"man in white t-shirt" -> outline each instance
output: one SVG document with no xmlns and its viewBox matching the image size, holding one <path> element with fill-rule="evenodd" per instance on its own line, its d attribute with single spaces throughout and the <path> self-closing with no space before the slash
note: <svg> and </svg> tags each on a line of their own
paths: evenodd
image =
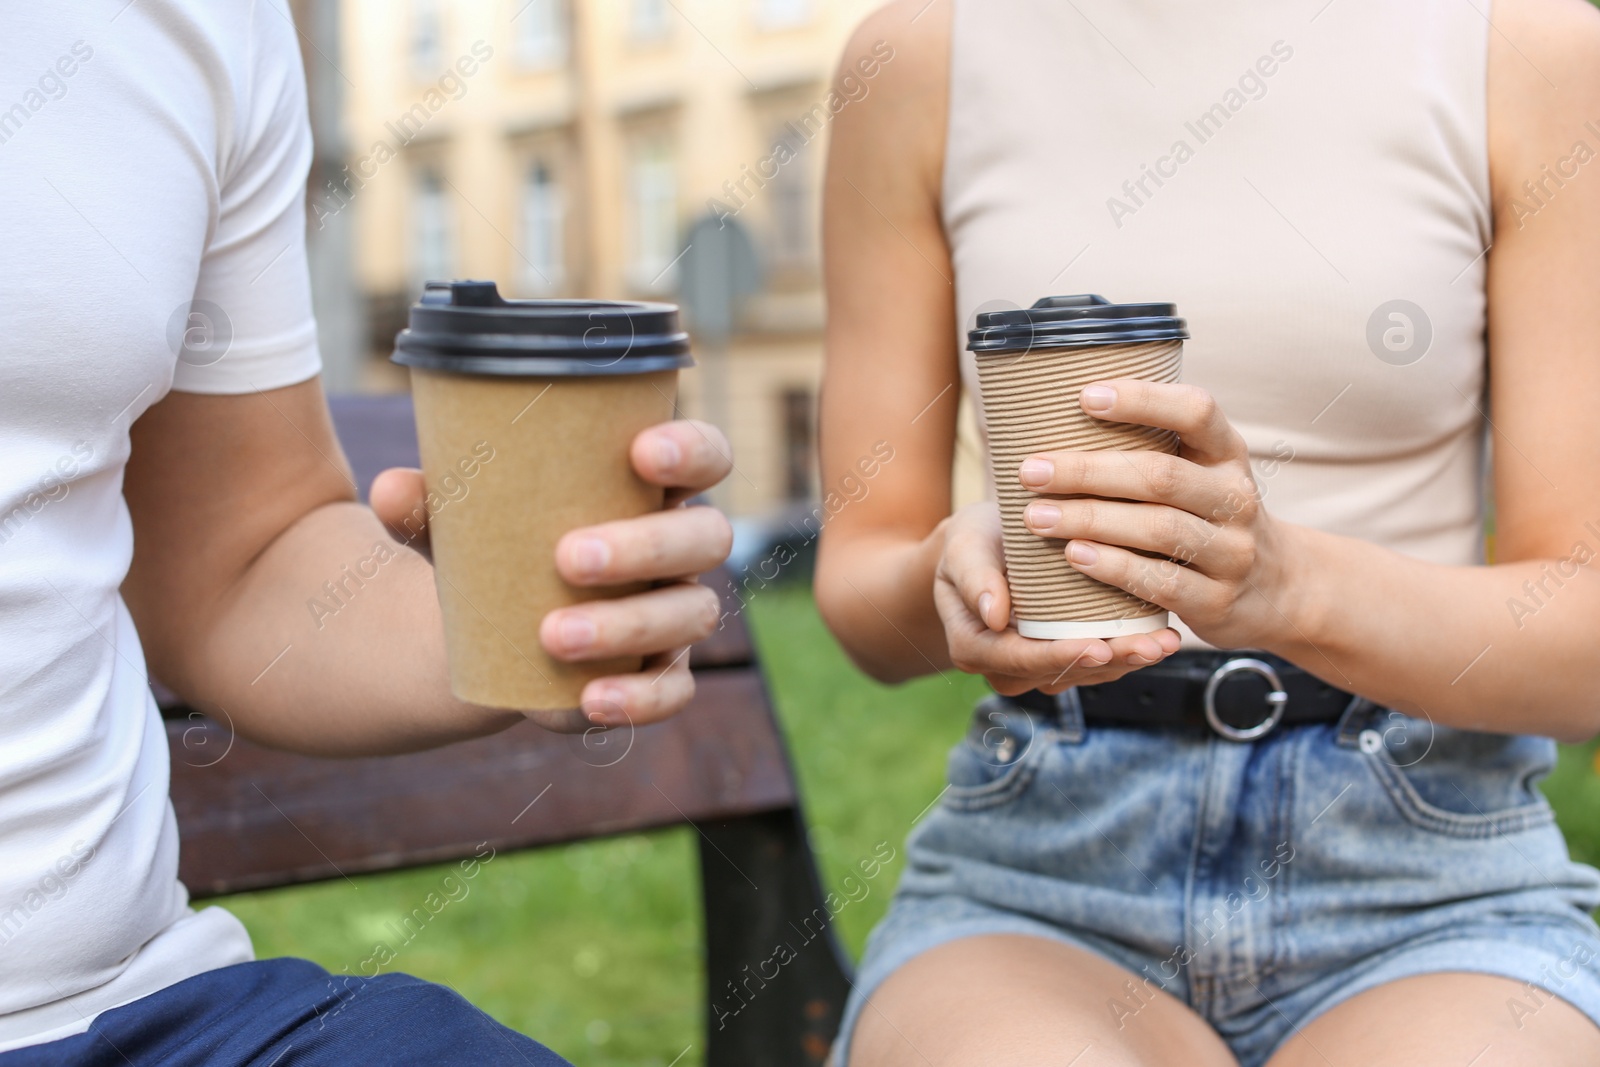
<svg viewBox="0 0 1600 1067">
<path fill-rule="evenodd" d="M 221 907 L 194 912 L 176 875 L 178 839 L 168 792 L 168 751 L 145 667 L 192 702 L 226 708 L 240 733 L 279 747 L 333 755 L 410 750 L 497 731 L 521 716 L 462 704 L 449 695 L 439 609 L 427 560 L 401 548 L 354 612 L 309 640 L 305 593 L 369 552 L 422 497 L 417 472 L 389 471 L 372 488 L 373 510 L 356 503 L 322 395 L 305 255 L 305 183 L 311 150 L 296 34 L 282 0 L 88 0 L 71 4 L 8 5 L 0 49 L 0 189 L 6 190 L 0 261 L 0 689 L 0 1067 L 50 1063 L 562 1062 L 542 1047 L 497 1025 L 450 991 L 397 974 L 374 979 L 358 996 L 307 961 L 254 961 L 245 928 Z M 714 594 L 683 579 L 720 564 L 731 539 L 726 519 L 710 508 L 691 507 L 567 535 L 556 554 L 567 580 L 588 586 L 652 580 L 652 592 L 550 614 L 541 629 L 551 653 L 574 659 L 645 653 L 653 670 L 590 683 L 582 710 L 593 721 L 652 721 L 681 709 L 693 689 L 680 649 L 716 625 Z M 728 469 L 722 436 L 705 426 L 670 422 L 639 435 L 632 453 L 637 471 L 681 499 L 720 480 Z M 232 338 L 221 360 L 179 358 L 193 302 L 223 309 Z"/>
</svg>

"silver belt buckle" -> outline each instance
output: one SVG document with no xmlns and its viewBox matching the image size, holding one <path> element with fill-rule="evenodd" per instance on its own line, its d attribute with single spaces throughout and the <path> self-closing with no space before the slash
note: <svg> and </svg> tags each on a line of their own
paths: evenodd
<svg viewBox="0 0 1600 1067">
<path fill-rule="evenodd" d="M 1212 672 L 1204 691 L 1204 709 L 1207 722 L 1218 735 L 1231 741 L 1242 742 L 1254 740 L 1266 735 L 1276 728 L 1282 720 L 1288 698 L 1277 673 L 1271 664 L 1257 658 L 1242 657 L 1229 660 Z M 1240 672 L 1250 672 L 1262 676 L 1273 688 L 1265 698 L 1270 711 L 1265 719 L 1253 726 L 1243 729 L 1232 726 L 1221 720 L 1215 705 L 1216 693 L 1227 676 Z"/>
</svg>

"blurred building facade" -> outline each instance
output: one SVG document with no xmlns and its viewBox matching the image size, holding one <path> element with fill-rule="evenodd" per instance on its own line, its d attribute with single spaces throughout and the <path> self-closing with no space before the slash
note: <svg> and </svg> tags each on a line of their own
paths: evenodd
<svg viewBox="0 0 1600 1067">
<path fill-rule="evenodd" d="M 823 302 L 820 283 L 819 204 L 828 125 L 834 113 L 870 96 L 870 77 L 842 99 L 829 91 L 843 43 L 875 0 L 341 0 L 337 71 L 345 165 L 311 184 L 312 238 L 348 226 L 367 339 L 360 386 L 372 390 L 404 389 L 406 379 L 385 361 L 394 335 L 425 278 L 490 277 L 513 295 L 677 299 L 683 278 L 687 236 L 697 220 L 714 217 L 747 233 L 754 261 L 739 269 L 748 294 L 738 302 L 726 346 L 700 344 L 700 367 L 684 377 L 683 409 L 726 426 L 738 464 L 718 500 L 736 514 L 764 514 L 815 496 L 815 396 L 821 368 Z"/>
<path fill-rule="evenodd" d="M 323 364 L 323 383 L 330 393 L 350 392 L 361 388 L 368 346 L 365 305 L 354 271 L 353 213 L 321 219 L 308 215 L 307 248 Z M 344 123 L 346 78 L 338 68 L 342 31 L 340 0 L 288 0 L 300 42 L 307 87 L 309 117 L 313 133 L 314 154 L 308 178 L 308 193 L 326 190 L 331 182 L 342 181 L 348 148 Z"/>
</svg>

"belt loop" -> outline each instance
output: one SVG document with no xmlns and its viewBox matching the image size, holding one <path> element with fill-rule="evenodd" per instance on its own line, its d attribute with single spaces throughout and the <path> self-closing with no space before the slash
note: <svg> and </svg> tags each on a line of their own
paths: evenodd
<svg viewBox="0 0 1600 1067">
<path fill-rule="evenodd" d="M 1062 741 L 1072 744 L 1081 744 L 1086 735 L 1086 728 L 1081 701 L 1077 687 L 1072 687 L 1055 696 L 1057 708 L 1057 722 Z"/>
<path fill-rule="evenodd" d="M 1358 744 L 1360 733 L 1370 724 L 1377 707 L 1371 700 L 1355 695 L 1338 721 L 1336 729 L 1336 739 L 1338 744 L 1345 747 L 1353 747 Z"/>
</svg>

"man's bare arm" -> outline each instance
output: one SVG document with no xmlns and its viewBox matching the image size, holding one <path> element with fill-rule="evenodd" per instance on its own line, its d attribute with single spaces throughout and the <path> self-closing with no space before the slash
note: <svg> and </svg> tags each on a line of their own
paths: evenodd
<svg viewBox="0 0 1600 1067">
<path fill-rule="evenodd" d="M 236 397 L 171 393 L 134 424 L 125 491 L 135 530 L 135 556 L 123 589 L 155 676 L 201 708 L 223 710 L 242 734 L 274 746 L 331 755 L 412 750 L 495 731 L 522 719 L 522 715 L 464 704 L 450 696 L 441 617 L 430 566 L 423 556 L 396 541 L 371 509 L 361 505 L 331 425 L 318 381 Z M 622 653 L 654 653 L 702 638 L 716 623 L 715 595 L 698 587 L 676 586 L 594 607 L 565 610 L 600 623 L 590 648 L 552 651 L 575 659 Z M 729 547 L 726 519 L 707 507 L 649 518 L 655 525 L 648 553 L 629 546 L 628 528 L 598 535 L 616 537 L 609 571 L 584 582 L 690 575 L 718 565 Z M 660 483 L 700 489 L 722 478 L 728 463 L 694 426 L 669 424 L 642 434 L 633 451 L 636 468 Z M 617 679 L 629 717 L 641 722 L 669 715 L 688 701 L 693 682 L 682 666 L 655 684 L 632 675 Z M 420 498 L 419 478 L 389 475 L 382 495 L 398 517 Z M 370 575 L 332 614 L 312 610 L 311 601 L 330 603 L 323 586 L 359 569 Z M 658 437 L 676 445 L 676 469 L 642 469 L 675 450 L 651 447 Z M 558 551 L 558 565 L 568 571 L 579 553 Z M 553 635 L 564 631 L 555 618 L 544 629 Z M 614 625 L 620 610 L 631 625 Z"/>
</svg>

